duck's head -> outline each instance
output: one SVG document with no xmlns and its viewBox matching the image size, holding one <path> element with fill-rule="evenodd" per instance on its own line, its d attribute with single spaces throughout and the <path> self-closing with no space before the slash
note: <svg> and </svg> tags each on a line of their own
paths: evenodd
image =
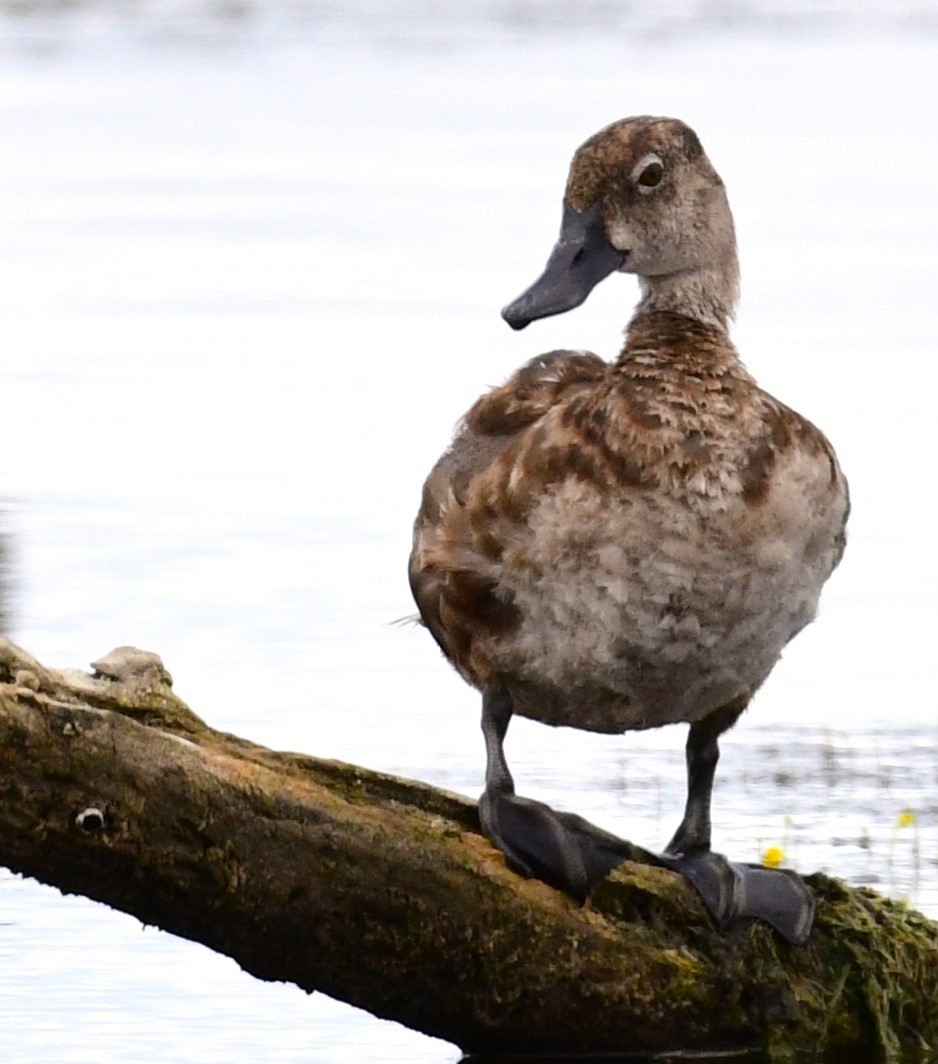
<svg viewBox="0 0 938 1064">
<path fill-rule="evenodd" d="M 642 116 L 624 119 L 601 130 L 582 145 L 573 158 L 565 191 L 561 232 L 541 278 L 501 312 L 508 324 L 519 330 L 536 319 L 565 312 L 581 304 L 596 284 L 613 271 L 638 274 L 643 290 L 641 309 L 670 309 L 724 325 L 732 313 L 739 289 L 734 227 L 723 183 L 708 159 L 694 131 L 677 119 Z"/>
</svg>

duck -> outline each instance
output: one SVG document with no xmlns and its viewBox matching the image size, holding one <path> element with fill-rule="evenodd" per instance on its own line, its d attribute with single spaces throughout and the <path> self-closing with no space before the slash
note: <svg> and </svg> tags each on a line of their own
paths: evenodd
<svg viewBox="0 0 938 1064">
<path fill-rule="evenodd" d="M 743 364 L 729 332 L 739 295 L 739 268 L 734 224 L 725 187 L 694 130 L 680 119 L 640 115 L 613 122 L 585 141 L 574 154 L 564 192 L 560 233 L 541 276 L 501 313 L 512 330 L 580 306 L 599 282 L 615 272 L 636 275 L 641 294 L 614 362 L 587 351 L 557 350 L 539 355 L 473 403 L 424 483 L 409 563 L 410 584 L 422 622 L 459 675 L 480 692 L 487 772 L 479 808 L 481 829 L 515 872 L 538 878 L 581 902 L 632 851 L 630 844 L 577 816 L 517 794 L 503 746 L 515 714 L 543 723 L 611 734 L 686 723 L 686 794 L 683 819 L 656 860 L 692 883 L 722 929 L 747 916 L 764 921 L 798 944 L 810 935 L 815 900 L 804 881 L 793 871 L 734 862 L 711 850 L 711 800 L 721 736 L 738 721 L 792 639 L 815 617 L 822 587 L 842 558 L 849 507 L 848 486 L 831 443 L 811 422 L 763 390 Z"/>
</svg>

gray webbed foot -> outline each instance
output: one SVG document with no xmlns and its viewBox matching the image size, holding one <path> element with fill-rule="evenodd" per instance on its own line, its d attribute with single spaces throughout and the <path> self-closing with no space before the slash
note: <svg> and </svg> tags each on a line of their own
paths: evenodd
<svg viewBox="0 0 938 1064">
<path fill-rule="evenodd" d="M 792 944 L 801 945 L 806 942 L 812 930 L 816 907 L 815 897 L 801 877 L 791 870 L 769 868 L 752 864 L 732 864 L 733 869 L 739 874 L 741 883 L 737 918 L 750 917 L 760 919 L 773 927 Z"/>
<path fill-rule="evenodd" d="M 737 699 L 691 725 L 686 745 L 687 797 L 684 816 L 662 859 L 665 865 L 682 874 L 696 889 L 719 926 L 725 929 L 746 916 L 767 922 L 793 944 L 803 944 L 810 934 L 816 906 L 815 899 L 806 885 L 795 872 L 754 865 L 731 863 L 724 856 L 711 852 L 711 831 L 710 808 L 714 777 L 719 757 L 719 736 L 735 723 L 746 704 L 746 699 Z"/>
<path fill-rule="evenodd" d="M 634 847 L 574 814 L 555 811 L 548 805 L 513 794 L 487 790 L 479 801 L 480 817 L 485 834 L 504 854 L 509 867 L 520 874 L 538 879 L 570 895 L 583 904 L 594 886 L 624 860 L 633 855 Z"/>
<path fill-rule="evenodd" d="M 792 944 L 800 945 L 807 941 L 813 924 L 816 903 L 813 895 L 801 878 L 792 871 L 730 862 L 723 856 L 708 850 L 688 855 L 664 854 L 661 859 L 664 865 L 681 874 L 693 885 L 720 928 L 728 929 L 743 918 L 754 918 L 769 924 Z"/>
<path fill-rule="evenodd" d="M 484 692 L 482 726 L 487 751 L 486 788 L 479 802 L 480 821 L 486 837 L 504 853 L 508 866 L 520 874 L 539 879 L 583 903 L 594 886 L 626 859 L 661 865 L 681 874 L 693 885 L 722 930 L 747 917 L 765 921 L 793 944 L 801 944 L 809 938 L 816 901 L 804 882 L 793 872 L 735 863 L 710 850 L 710 798 L 718 754 L 717 737 L 741 712 L 742 704 L 730 706 L 692 726 L 687 746 L 688 794 L 684 818 L 664 855 L 652 855 L 571 813 L 558 812 L 546 804 L 516 795 L 502 746 L 512 714 L 511 697 L 498 689 Z"/>
<path fill-rule="evenodd" d="M 622 861 L 635 855 L 637 848 L 574 814 L 555 811 L 549 805 L 516 795 L 513 782 L 505 760 L 503 744 L 512 712 L 511 698 L 505 691 L 495 690 L 484 692 L 482 726 L 487 752 L 486 788 L 478 803 L 483 833 L 505 856 L 509 867 L 523 875 L 540 879 L 583 903 L 593 887 Z"/>
</svg>

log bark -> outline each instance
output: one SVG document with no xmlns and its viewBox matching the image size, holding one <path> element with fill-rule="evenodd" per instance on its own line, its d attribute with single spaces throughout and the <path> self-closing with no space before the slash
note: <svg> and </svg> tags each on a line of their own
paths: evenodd
<svg viewBox="0 0 938 1064">
<path fill-rule="evenodd" d="M 124 649 L 98 663 L 95 675 L 49 669 L 0 638 L 0 864 L 69 893 L 82 894 L 227 955 L 259 979 L 292 981 L 479 1053 L 714 1051 L 758 1047 L 774 1055 L 802 1046 L 895 1059 L 904 1043 L 938 1047 L 938 926 L 905 906 L 820 875 L 808 877 L 818 899 L 817 925 L 807 946 L 794 948 L 765 926 L 750 924 L 721 935 L 685 881 L 661 868 L 626 861 L 603 882 L 583 909 L 542 883 L 517 877 L 480 834 L 475 804 L 458 796 L 356 766 L 271 750 L 211 729 L 176 696 L 158 657 Z"/>
</svg>

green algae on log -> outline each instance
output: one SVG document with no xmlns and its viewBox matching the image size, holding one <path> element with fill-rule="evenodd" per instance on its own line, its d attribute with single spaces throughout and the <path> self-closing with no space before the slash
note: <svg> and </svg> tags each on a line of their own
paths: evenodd
<svg viewBox="0 0 938 1064">
<path fill-rule="evenodd" d="M 938 926 L 904 905 L 818 874 L 807 878 L 819 901 L 815 929 L 806 947 L 792 947 L 766 926 L 749 923 L 722 935 L 683 878 L 637 859 L 616 868 L 583 909 L 543 883 L 518 878 L 480 834 L 475 803 L 422 784 L 315 757 L 276 752 L 210 728 L 177 697 L 158 657 L 123 647 L 95 663 L 95 674 L 51 670 L 0 638 L 0 864 L 62 890 L 87 896 L 229 956 L 257 978 L 295 982 L 478 1053 L 728 1051 L 755 1047 L 779 1059 L 800 1048 L 890 1061 L 908 1048 L 938 1049 Z"/>
</svg>

